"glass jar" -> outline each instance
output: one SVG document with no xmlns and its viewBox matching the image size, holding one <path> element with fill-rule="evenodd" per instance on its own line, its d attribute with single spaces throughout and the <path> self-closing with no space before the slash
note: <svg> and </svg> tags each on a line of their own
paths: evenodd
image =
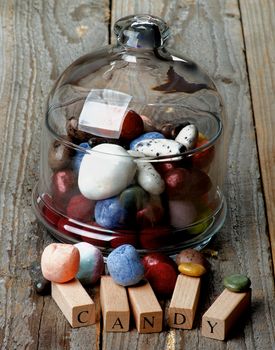
<svg viewBox="0 0 275 350">
<path fill-rule="evenodd" d="M 58 240 L 71 243 L 86 241 L 98 246 L 106 255 L 117 246 L 127 243 L 134 245 L 140 252 L 159 251 L 172 255 L 184 248 L 191 247 L 203 248 L 221 227 L 226 217 L 226 204 L 221 190 L 226 162 L 226 155 L 221 137 L 225 117 L 220 96 L 212 80 L 194 62 L 168 51 L 166 47 L 170 32 L 167 24 L 157 17 L 146 15 L 134 15 L 117 20 L 114 29 L 117 39 L 116 46 L 108 46 L 80 58 L 68 67 L 56 82 L 49 96 L 42 136 L 40 179 L 33 192 L 33 203 L 36 215 L 41 222 Z"/>
</svg>

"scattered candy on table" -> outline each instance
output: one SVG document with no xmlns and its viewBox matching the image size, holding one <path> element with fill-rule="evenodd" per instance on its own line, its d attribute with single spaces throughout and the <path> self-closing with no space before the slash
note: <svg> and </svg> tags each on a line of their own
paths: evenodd
<svg viewBox="0 0 275 350">
<path fill-rule="evenodd" d="M 123 286 L 128 286 L 135 285 L 143 279 L 144 275 L 144 268 L 140 260 L 139 254 L 133 246 L 125 244 L 113 250 L 109 255 L 107 259 L 107 264 L 108 270 L 114 281 L 119 284 Z"/>
<path fill-rule="evenodd" d="M 43 275 L 47 280 L 59 283 L 63 283 L 67 282 L 71 280 L 75 277 L 77 273 L 79 268 L 80 258 L 79 250 L 74 246 L 70 244 L 52 243 L 45 248 L 42 254 L 41 259 L 41 268 Z"/>
<path fill-rule="evenodd" d="M 80 263 L 78 272 L 76 278 L 84 285 L 88 285 L 93 284 L 97 282 L 104 271 L 104 263 L 103 256 L 100 250 L 94 246 L 86 242 L 81 242 L 74 245 L 79 251 L 80 255 Z"/>
<path fill-rule="evenodd" d="M 251 284 L 251 283 L 250 279 L 246 276 L 241 274 L 234 274 L 232 275 L 226 276 L 223 281 L 224 286 L 229 290 L 233 292 L 244 292 L 248 290 Z"/>
</svg>

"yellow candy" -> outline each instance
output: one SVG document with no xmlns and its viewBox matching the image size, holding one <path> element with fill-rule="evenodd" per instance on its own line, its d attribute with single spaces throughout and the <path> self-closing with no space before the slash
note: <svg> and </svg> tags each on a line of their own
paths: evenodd
<svg viewBox="0 0 275 350">
<path fill-rule="evenodd" d="M 205 267 L 199 264 L 188 262 L 186 263 L 181 263 L 178 267 L 178 269 L 182 274 L 194 277 L 199 277 L 206 273 L 206 271 Z"/>
</svg>

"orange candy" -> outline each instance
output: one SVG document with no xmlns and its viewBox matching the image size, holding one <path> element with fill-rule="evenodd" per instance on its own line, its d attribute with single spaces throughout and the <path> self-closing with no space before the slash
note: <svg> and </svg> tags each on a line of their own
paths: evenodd
<svg viewBox="0 0 275 350">
<path fill-rule="evenodd" d="M 52 243 L 45 248 L 42 254 L 41 261 L 41 268 L 43 276 L 48 280 L 58 283 L 64 283 L 69 281 L 75 277 L 79 269 L 80 257 L 79 250 L 75 246 L 68 244 L 56 243 Z"/>
</svg>

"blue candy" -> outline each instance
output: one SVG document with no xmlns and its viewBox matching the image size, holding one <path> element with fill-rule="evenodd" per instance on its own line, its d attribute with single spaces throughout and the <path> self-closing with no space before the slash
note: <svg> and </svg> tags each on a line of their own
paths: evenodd
<svg viewBox="0 0 275 350">
<path fill-rule="evenodd" d="M 136 284 L 141 281 L 144 276 L 144 268 L 140 260 L 138 253 L 134 247 L 130 245 L 126 244 L 117 248 L 110 253 L 107 259 L 107 264 L 108 270 L 111 276 L 116 283 L 123 286 L 128 286 Z"/>
<path fill-rule="evenodd" d="M 130 144 L 130 150 L 135 150 L 135 145 L 141 141 L 148 139 L 165 139 L 165 136 L 162 134 L 158 132 L 147 132 L 149 133 L 145 133 L 140 136 L 132 141 Z"/>
<path fill-rule="evenodd" d="M 79 171 L 79 169 L 83 156 L 84 158 L 85 152 L 83 151 L 77 150 L 74 157 L 72 161 L 73 167 L 75 170 Z M 85 143 L 81 143 L 79 146 L 85 149 L 91 149 L 90 145 L 86 142 Z"/>
<path fill-rule="evenodd" d="M 125 227 L 126 224 L 129 223 L 130 217 L 129 213 L 122 205 L 118 196 L 115 197 L 113 197 L 106 199 L 97 201 L 95 208 L 95 213 L 94 211 L 96 221 L 99 225 L 109 229 L 117 229 Z"/>
</svg>

